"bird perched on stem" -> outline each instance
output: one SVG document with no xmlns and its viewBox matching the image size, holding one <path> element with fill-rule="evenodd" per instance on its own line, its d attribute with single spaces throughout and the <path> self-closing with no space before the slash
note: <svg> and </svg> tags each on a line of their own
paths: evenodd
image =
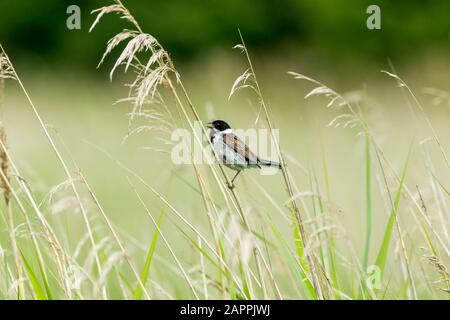
<svg viewBox="0 0 450 320">
<path fill-rule="evenodd" d="M 211 129 L 210 136 L 210 140 L 220 162 L 229 168 L 237 171 L 231 181 L 229 188 L 234 188 L 234 181 L 243 169 L 253 168 L 257 168 L 261 169 L 263 166 L 270 167 L 274 167 L 280 169 L 281 165 L 278 163 L 261 159 L 251 151 L 247 145 L 234 134 L 230 126 L 224 120 L 214 120 L 216 121 L 209 122 L 207 127 Z"/>
</svg>

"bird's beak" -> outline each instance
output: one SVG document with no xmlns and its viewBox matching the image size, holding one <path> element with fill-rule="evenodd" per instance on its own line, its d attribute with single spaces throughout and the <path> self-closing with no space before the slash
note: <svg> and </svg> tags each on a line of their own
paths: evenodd
<svg viewBox="0 0 450 320">
<path fill-rule="evenodd" d="M 207 128 L 213 129 L 211 128 L 213 128 L 212 123 L 213 122 L 208 122 L 207 124 Z"/>
</svg>

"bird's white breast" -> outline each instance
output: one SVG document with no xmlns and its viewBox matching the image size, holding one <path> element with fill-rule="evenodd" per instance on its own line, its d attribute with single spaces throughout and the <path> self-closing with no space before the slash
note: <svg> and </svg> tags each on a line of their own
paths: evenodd
<svg viewBox="0 0 450 320">
<path fill-rule="evenodd" d="M 223 135 L 232 133 L 231 128 L 221 132 L 212 130 L 210 137 L 211 137 L 211 142 L 214 148 L 221 163 L 225 164 L 228 167 L 235 170 L 241 170 L 247 168 L 248 164 L 244 156 L 240 154 L 235 152 L 233 148 L 230 147 L 224 143 Z"/>
</svg>

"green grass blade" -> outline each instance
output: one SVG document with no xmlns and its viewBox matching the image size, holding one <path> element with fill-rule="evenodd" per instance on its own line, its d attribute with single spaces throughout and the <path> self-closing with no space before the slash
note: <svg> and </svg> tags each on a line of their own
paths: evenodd
<svg viewBox="0 0 450 320">
<path fill-rule="evenodd" d="M 48 299 L 39 281 L 25 257 L 21 250 L 19 249 L 26 270 L 28 274 L 35 294 L 37 299 L 40 300 L 46 300 Z"/>
<path fill-rule="evenodd" d="M 276 251 L 283 255 L 288 263 L 287 263 L 289 268 L 294 276 L 297 277 L 303 291 L 310 299 L 316 299 L 317 296 L 312 284 L 306 276 L 306 272 L 305 265 L 302 265 L 295 253 L 290 253 L 288 244 L 287 244 L 283 235 L 270 220 L 266 219 L 265 222 L 270 228 L 277 241 L 281 244 L 277 247 Z M 296 253 L 298 254 L 298 250 Z"/>
<path fill-rule="evenodd" d="M 323 213 L 323 208 L 320 207 L 320 202 L 317 206 L 316 204 L 316 200 L 320 201 L 320 195 L 317 183 L 317 179 L 315 173 L 314 167 L 312 165 L 311 168 L 311 173 L 309 181 L 310 183 L 310 190 L 318 195 L 317 197 L 315 196 L 311 197 L 312 208 L 314 213 L 314 216 L 319 220 L 320 220 L 318 215 Z M 325 262 L 323 246 L 322 235 L 318 233 L 319 243 L 320 243 L 319 248 L 320 259 L 322 266 L 325 266 Z M 320 225 L 317 226 L 320 228 Z"/>
<path fill-rule="evenodd" d="M 340 288 L 337 274 L 338 274 L 336 259 L 335 246 L 333 234 L 331 231 L 328 236 L 329 259 L 330 265 L 330 274 L 333 286 L 335 288 L 340 291 Z M 325 156 L 325 151 L 322 138 L 321 141 L 322 165 L 324 178 L 326 194 L 328 202 L 331 202 L 332 200 L 331 196 L 330 181 L 327 164 Z M 334 295 L 337 299 L 339 296 L 339 294 Z"/>
<path fill-rule="evenodd" d="M 379 250 L 377 255 L 376 264 L 380 269 L 382 276 L 383 274 L 388 254 L 390 241 L 391 239 L 395 217 L 395 215 L 398 209 L 401 197 L 401 195 L 408 166 L 411 153 L 411 147 L 404 165 L 399 187 L 396 194 L 394 202 L 394 206 L 390 213 L 390 215 L 386 227 L 382 243 Z"/>
<path fill-rule="evenodd" d="M 199 251 L 199 253 L 203 255 L 213 266 L 217 268 L 220 272 L 225 273 L 225 271 L 223 271 L 220 265 L 203 249 L 190 237 L 189 236 L 182 228 L 177 225 L 176 224 L 177 229 L 186 237 L 194 248 Z"/>
<path fill-rule="evenodd" d="M 44 286 L 48 299 L 49 300 L 53 300 L 53 296 L 51 292 L 49 284 L 40 260 L 38 258 L 38 264 L 42 280 L 43 280 Z"/>
<path fill-rule="evenodd" d="M 157 224 L 158 226 L 155 230 L 149 250 L 147 254 L 146 260 L 141 274 L 141 281 L 143 285 L 145 285 L 147 281 L 151 264 L 159 235 L 159 233 L 158 228 L 160 228 L 162 223 L 165 212 L 165 206 L 164 206 L 158 218 Z M 135 300 L 140 300 L 142 297 L 142 287 L 138 284 L 135 289 L 134 291 L 133 298 Z"/>
<path fill-rule="evenodd" d="M 318 298 L 317 297 L 315 290 L 310 280 L 306 276 L 310 271 L 308 265 L 303 256 L 304 254 L 304 246 L 297 223 L 294 210 L 291 208 L 290 212 L 290 216 L 295 245 L 296 247 L 297 259 L 301 267 L 304 272 L 304 282 L 309 292 L 314 299 Z"/>
<path fill-rule="evenodd" d="M 266 238 L 265 236 L 258 232 L 253 230 L 251 230 L 251 233 L 262 242 L 272 249 L 276 249 L 276 246 L 271 240 Z"/>
<path fill-rule="evenodd" d="M 129 293 L 133 293 L 135 291 L 132 286 L 131 284 L 126 277 L 121 271 L 116 268 L 115 269 L 117 273 L 120 278 L 120 282 L 121 280 L 125 286 L 129 292 Z"/>
<path fill-rule="evenodd" d="M 364 270 L 367 270 L 368 261 L 369 257 L 369 252 L 371 239 L 372 227 L 372 201 L 371 178 L 371 166 L 370 143 L 370 138 L 366 133 L 366 147 L 365 154 L 366 158 L 365 161 L 365 175 L 366 179 L 365 183 L 366 203 L 366 234 L 364 251 L 363 262 L 363 266 Z"/>
<path fill-rule="evenodd" d="M 382 243 L 378 253 L 376 261 L 376 265 L 380 267 L 381 272 L 383 273 L 385 265 L 389 247 L 390 240 L 391 238 L 394 220 L 394 214 L 392 210 L 391 212 L 388 221 L 386 225 L 385 231 Z"/>
<path fill-rule="evenodd" d="M 437 181 L 442 190 L 446 193 L 447 196 L 450 196 L 450 192 L 448 190 L 435 175 L 432 174 L 433 178 Z"/>
<path fill-rule="evenodd" d="M 243 266 L 241 261 L 239 261 L 239 269 L 241 277 L 242 283 L 243 291 L 245 295 L 245 299 L 250 300 L 251 300 L 250 290 L 249 289 L 245 273 Z"/>
</svg>

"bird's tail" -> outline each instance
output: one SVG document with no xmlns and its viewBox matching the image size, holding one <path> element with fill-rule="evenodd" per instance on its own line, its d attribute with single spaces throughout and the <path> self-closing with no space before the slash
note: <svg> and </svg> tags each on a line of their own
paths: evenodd
<svg viewBox="0 0 450 320">
<path fill-rule="evenodd" d="M 279 163 L 271 161 L 258 159 L 258 164 L 261 165 L 270 167 L 274 167 L 280 169 L 281 169 L 281 165 Z"/>
</svg>

